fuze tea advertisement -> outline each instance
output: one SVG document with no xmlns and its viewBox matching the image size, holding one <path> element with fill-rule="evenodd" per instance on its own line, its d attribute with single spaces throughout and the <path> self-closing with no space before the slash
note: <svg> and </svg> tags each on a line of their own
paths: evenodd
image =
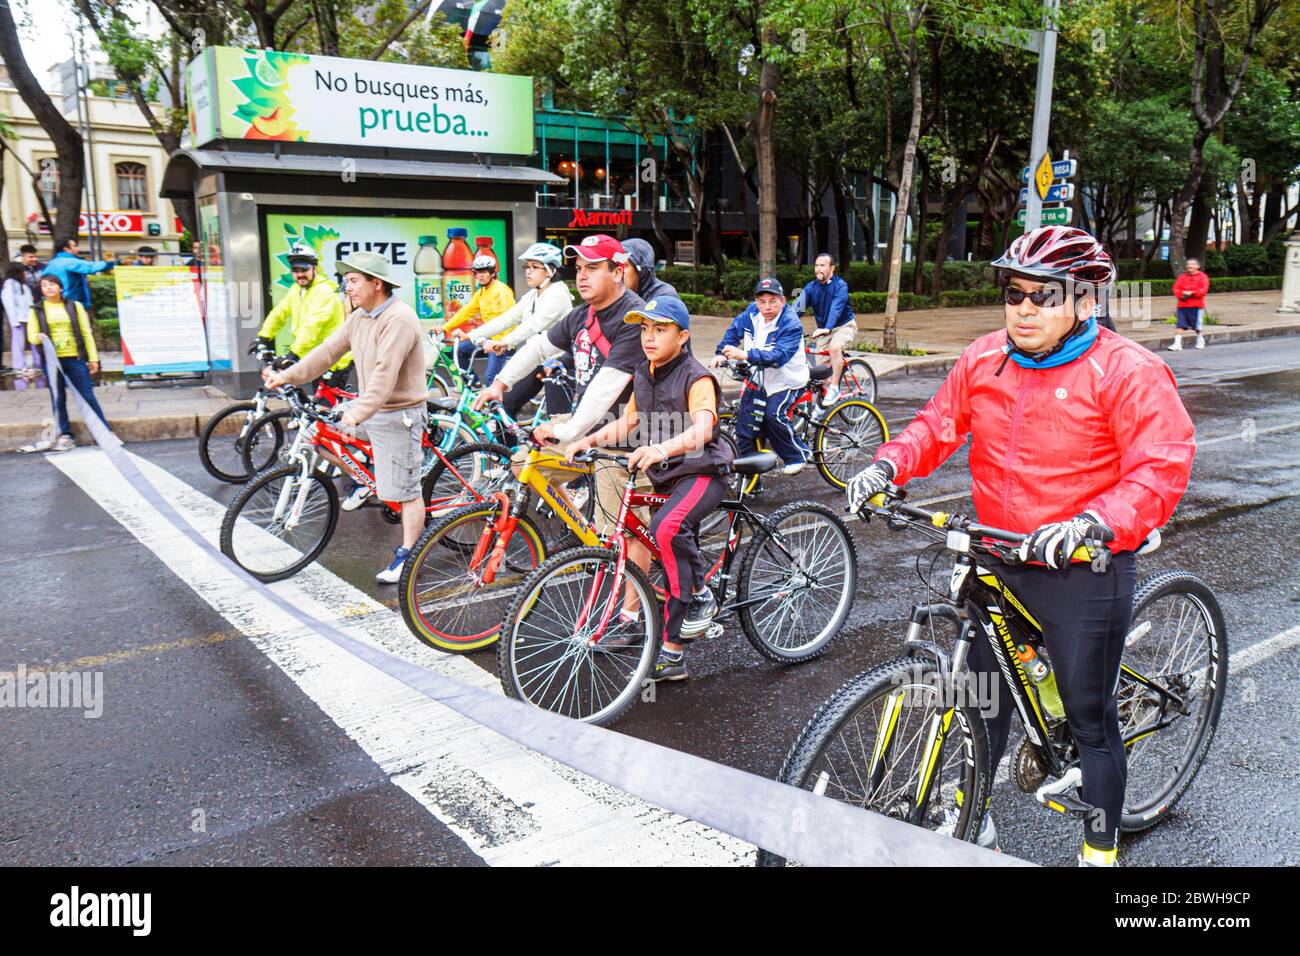
<svg viewBox="0 0 1300 956">
<path fill-rule="evenodd" d="M 190 128 L 197 147 L 214 138 L 279 141 L 517 155 L 531 155 L 534 146 L 533 79 L 529 77 L 262 50 L 216 47 L 205 50 L 188 67 Z"/>
<path fill-rule="evenodd" d="M 475 253 L 490 250 L 501 265 L 501 278 L 509 283 L 511 266 L 505 216 L 472 217 L 461 215 L 401 216 L 360 216 L 314 211 L 301 213 L 265 213 L 266 271 L 273 306 L 296 284 L 289 270 L 288 253 L 296 243 L 305 243 L 317 251 L 322 275 L 340 283 L 334 264 L 356 251 L 370 251 L 382 255 L 390 262 L 390 276 L 399 286 L 394 296 L 412 306 L 426 330 L 447 320 L 467 302 L 474 290 L 471 266 Z"/>
</svg>

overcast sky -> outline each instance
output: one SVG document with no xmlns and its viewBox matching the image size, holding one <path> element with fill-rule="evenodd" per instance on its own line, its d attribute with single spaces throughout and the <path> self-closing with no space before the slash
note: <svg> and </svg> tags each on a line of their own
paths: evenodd
<svg viewBox="0 0 1300 956">
<path fill-rule="evenodd" d="M 69 33 L 77 27 L 77 21 L 71 3 L 66 0 L 21 0 L 15 6 L 28 12 L 39 10 L 39 17 L 29 17 L 24 19 L 34 21 L 24 24 L 24 20 L 20 20 L 20 35 L 24 52 L 31 70 L 42 84 L 48 87 L 50 83 L 48 74 L 51 67 L 70 57 L 72 48 Z M 88 48 L 93 46 L 93 37 L 87 31 Z"/>
</svg>

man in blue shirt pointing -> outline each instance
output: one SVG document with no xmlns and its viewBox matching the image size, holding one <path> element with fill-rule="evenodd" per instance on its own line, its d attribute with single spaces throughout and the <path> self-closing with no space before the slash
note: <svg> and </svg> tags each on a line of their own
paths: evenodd
<svg viewBox="0 0 1300 956">
<path fill-rule="evenodd" d="M 102 262 L 92 262 L 80 259 L 77 240 L 72 237 L 58 240 L 55 245 L 56 255 L 45 265 L 44 274 L 56 276 L 62 285 L 65 300 L 80 302 L 88 311 L 91 305 L 90 292 L 86 276 L 113 269 L 115 260 L 106 260 Z"/>
<path fill-rule="evenodd" d="M 817 328 L 812 334 L 814 346 L 825 348 L 829 353 L 832 372 L 823 402 L 828 407 L 839 399 L 841 378 L 845 364 L 844 351 L 856 341 L 858 331 L 855 318 L 849 304 L 849 293 L 847 281 L 835 274 L 836 263 L 832 255 L 824 252 L 816 257 L 814 268 L 816 278 L 805 286 L 794 307 L 797 314 L 802 314 L 805 308 L 813 309 Z"/>
</svg>

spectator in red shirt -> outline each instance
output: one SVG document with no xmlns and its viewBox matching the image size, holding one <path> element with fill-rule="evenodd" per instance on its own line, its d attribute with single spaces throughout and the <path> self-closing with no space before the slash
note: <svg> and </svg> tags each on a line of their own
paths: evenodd
<svg viewBox="0 0 1300 956">
<path fill-rule="evenodd" d="M 1182 349 L 1181 336 L 1183 330 L 1194 330 L 1196 334 L 1196 348 L 1200 349 L 1205 347 L 1205 341 L 1201 331 L 1204 315 L 1205 304 L 1204 300 L 1209 288 L 1209 277 L 1201 269 L 1200 260 L 1190 257 L 1186 262 L 1186 271 L 1177 277 L 1173 285 L 1173 294 L 1176 300 L 1176 312 L 1177 316 L 1175 338 L 1169 350 L 1176 351 Z"/>
</svg>

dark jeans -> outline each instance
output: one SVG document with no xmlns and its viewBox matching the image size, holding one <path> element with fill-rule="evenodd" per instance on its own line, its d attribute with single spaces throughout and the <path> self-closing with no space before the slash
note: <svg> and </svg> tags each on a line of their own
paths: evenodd
<svg viewBox="0 0 1300 956">
<path fill-rule="evenodd" d="M 1107 572 L 1095 574 L 1088 563 L 1077 562 L 1060 571 L 1035 566 L 999 566 L 993 569 L 1040 624 L 1068 723 L 1079 750 L 1083 800 L 1102 812 L 1084 821 L 1085 840 L 1094 848 L 1115 848 L 1127 775 L 1126 754 L 1120 730 L 1117 691 L 1121 654 L 1131 621 L 1137 568 L 1133 552 L 1114 554 Z M 968 655 L 971 671 L 989 673 L 1001 705 L 984 714 L 989 737 L 991 768 L 997 768 L 1007 745 L 1012 711 L 994 656 L 985 639 L 977 636 Z"/>
<path fill-rule="evenodd" d="M 67 390 L 69 386 L 76 389 L 107 427 L 106 418 L 96 399 L 93 389 L 93 382 L 86 362 L 78 358 L 72 357 L 59 359 L 62 375 L 62 380 L 55 406 L 60 434 L 71 436 L 72 432 L 68 412 L 68 397 Z M 47 374 L 51 388 L 56 387 Z"/>
</svg>

